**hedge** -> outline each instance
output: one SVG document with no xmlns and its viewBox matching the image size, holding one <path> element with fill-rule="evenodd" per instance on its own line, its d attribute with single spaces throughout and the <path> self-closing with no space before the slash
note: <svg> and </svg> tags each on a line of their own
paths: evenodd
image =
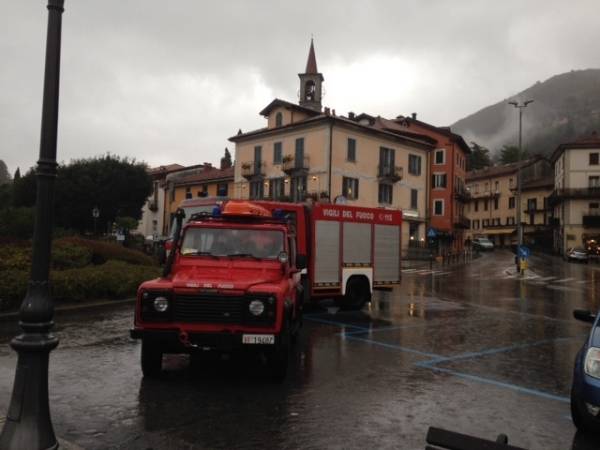
<svg viewBox="0 0 600 450">
<path fill-rule="evenodd" d="M 89 249 L 92 253 L 92 262 L 95 264 L 101 264 L 110 260 L 116 260 L 138 265 L 156 265 L 155 260 L 139 251 L 126 248 L 118 244 L 107 242 L 86 239 L 79 237 L 67 237 L 54 241 L 59 245 L 68 245 L 82 247 Z"/>
<path fill-rule="evenodd" d="M 138 287 L 142 282 L 159 276 L 161 270 L 157 267 L 130 264 L 125 262 L 112 260 L 100 265 L 92 265 L 64 270 L 52 270 L 50 276 L 52 297 L 59 301 L 80 301 L 90 299 L 117 299 L 135 295 Z M 19 305 L 25 296 L 29 274 L 29 270 L 11 270 L 0 270 L 0 310 L 14 309 Z"/>
</svg>

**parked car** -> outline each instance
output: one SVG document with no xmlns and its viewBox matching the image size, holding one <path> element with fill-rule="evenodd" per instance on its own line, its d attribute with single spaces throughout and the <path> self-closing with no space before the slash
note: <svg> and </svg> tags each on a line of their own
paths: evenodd
<svg viewBox="0 0 600 450">
<path fill-rule="evenodd" d="M 587 263 L 589 259 L 588 253 L 585 249 L 578 247 L 574 248 L 571 248 L 567 250 L 566 255 L 566 259 L 569 261 L 575 261 Z"/>
<path fill-rule="evenodd" d="M 490 240 L 487 238 L 474 238 L 472 242 L 472 246 L 474 250 L 485 251 L 490 251 L 494 250 L 494 243 Z"/>
<path fill-rule="evenodd" d="M 572 313 L 576 319 L 593 324 L 588 337 L 576 356 L 571 393 L 571 413 L 574 424 L 582 432 L 600 433 L 600 326 L 597 315 L 585 310 L 576 310 Z"/>
</svg>

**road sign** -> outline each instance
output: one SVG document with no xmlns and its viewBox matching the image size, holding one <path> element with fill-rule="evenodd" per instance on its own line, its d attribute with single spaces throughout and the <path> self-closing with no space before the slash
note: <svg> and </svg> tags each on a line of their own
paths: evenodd
<svg viewBox="0 0 600 450">
<path fill-rule="evenodd" d="M 518 249 L 518 254 L 520 258 L 527 258 L 530 256 L 530 252 L 531 253 L 529 248 L 525 246 L 519 246 Z"/>
<path fill-rule="evenodd" d="M 437 237 L 437 233 L 434 228 L 430 228 L 427 233 L 427 237 L 430 238 L 435 238 Z"/>
</svg>

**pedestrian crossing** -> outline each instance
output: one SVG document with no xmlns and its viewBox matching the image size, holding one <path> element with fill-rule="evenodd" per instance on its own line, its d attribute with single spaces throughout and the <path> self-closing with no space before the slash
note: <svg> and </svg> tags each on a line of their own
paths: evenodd
<svg viewBox="0 0 600 450">
<path fill-rule="evenodd" d="M 574 277 L 554 276 L 542 276 L 537 274 L 531 270 L 526 271 L 525 275 L 521 275 L 513 270 L 511 269 L 506 269 L 498 278 L 505 280 L 514 279 L 518 279 L 530 284 L 540 286 L 545 286 L 551 289 L 564 290 L 569 288 L 570 285 L 576 289 L 591 283 L 591 281 L 578 279 Z"/>
<path fill-rule="evenodd" d="M 452 271 L 429 269 L 407 268 L 409 269 L 402 269 L 402 274 L 417 275 L 424 276 L 428 275 L 437 276 L 444 276 L 448 275 L 452 273 Z"/>
</svg>

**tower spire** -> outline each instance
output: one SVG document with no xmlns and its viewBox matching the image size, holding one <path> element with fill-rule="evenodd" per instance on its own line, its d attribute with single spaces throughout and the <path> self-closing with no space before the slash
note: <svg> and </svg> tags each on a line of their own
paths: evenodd
<svg viewBox="0 0 600 450">
<path fill-rule="evenodd" d="M 311 40 L 310 47 L 307 62 L 305 73 L 308 74 L 316 74 L 318 73 L 315 53 L 314 48 L 313 39 L 311 36 Z"/>
<path fill-rule="evenodd" d="M 313 37 L 311 37 L 310 47 L 306 66 L 305 73 L 299 74 L 300 82 L 300 99 L 299 104 L 317 111 L 321 111 L 322 107 L 321 103 L 322 97 L 322 85 L 324 78 L 322 74 L 318 72 L 314 47 Z"/>
</svg>

